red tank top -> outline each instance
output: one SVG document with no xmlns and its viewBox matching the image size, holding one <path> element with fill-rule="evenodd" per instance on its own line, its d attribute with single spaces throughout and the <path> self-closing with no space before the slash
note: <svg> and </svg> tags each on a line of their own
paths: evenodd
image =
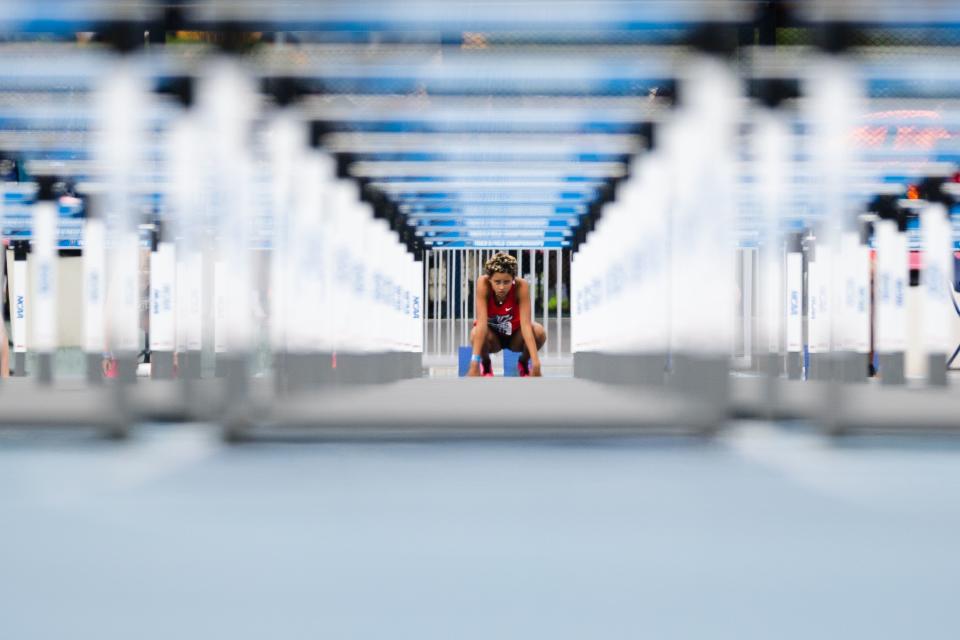
<svg viewBox="0 0 960 640">
<path fill-rule="evenodd" d="M 519 307 L 515 283 L 507 294 L 502 304 L 497 304 L 495 295 L 491 291 L 488 297 L 487 310 L 488 324 L 489 328 L 503 335 L 509 336 L 519 331 L 520 325 Z"/>
</svg>

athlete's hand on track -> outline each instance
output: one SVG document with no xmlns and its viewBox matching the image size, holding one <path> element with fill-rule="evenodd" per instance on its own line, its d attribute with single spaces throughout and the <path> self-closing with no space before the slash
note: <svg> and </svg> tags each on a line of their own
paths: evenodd
<svg viewBox="0 0 960 640">
<path fill-rule="evenodd" d="M 535 361 L 531 360 L 530 367 L 530 376 L 535 377 L 542 377 L 541 369 L 541 365 L 538 359 Z"/>
<path fill-rule="evenodd" d="M 480 364 L 476 362 L 471 362 L 467 373 L 467 377 L 480 377 L 481 374 L 480 369 Z"/>
</svg>

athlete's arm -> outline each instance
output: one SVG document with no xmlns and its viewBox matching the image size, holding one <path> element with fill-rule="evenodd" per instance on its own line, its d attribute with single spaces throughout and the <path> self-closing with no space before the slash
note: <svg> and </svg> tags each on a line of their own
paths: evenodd
<svg viewBox="0 0 960 640">
<path fill-rule="evenodd" d="M 487 300 L 489 294 L 488 275 L 482 275 L 477 278 L 475 289 L 476 294 L 475 298 L 476 322 L 472 346 L 472 356 L 483 355 L 483 348 L 486 338 L 488 329 Z M 480 376 L 480 364 L 472 359 L 470 365 L 467 376 Z"/>
<path fill-rule="evenodd" d="M 530 354 L 530 374 L 537 377 L 541 376 L 541 365 L 532 323 L 532 310 L 530 288 L 527 282 L 523 279 L 518 277 L 516 281 L 522 337 L 528 353 Z"/>
</svg>

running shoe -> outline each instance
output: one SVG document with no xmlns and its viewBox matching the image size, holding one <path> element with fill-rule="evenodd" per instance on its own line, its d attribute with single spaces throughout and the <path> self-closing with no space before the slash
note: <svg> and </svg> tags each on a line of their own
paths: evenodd
<svg viewBox="0 0 960 640">
<path fill-rule="evenodd" d="M 527 377 L 530 375 L 529 368 L 529 361 L 518 360 L 517 364 L 518 376 L 521 377 Z"/>
<path fill-rule="evenodd" d="M 489 358 L 482 360 L 480 365 L 481 375 L 483 377 L 495 377 L 492 369 L 492 363 Z"/>
</svg>

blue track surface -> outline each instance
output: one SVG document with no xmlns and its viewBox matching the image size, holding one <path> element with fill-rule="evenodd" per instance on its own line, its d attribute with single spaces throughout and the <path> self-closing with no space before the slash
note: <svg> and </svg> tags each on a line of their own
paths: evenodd
<svg viewBox="0 0 960 640">
<path fill-rule="evenodd" d="M 960 622 L 956 601 L 960 579 L 960 451 L 956 441 L 858 439 L 841 446 L 807 433 L 754 423 L 739 426 L 713 442 L 654 439 L 590 442 L 455 442 L 225 446 L 212 430 L 187 426 L 146 428 L 130 442 L 117 444 L 63 437 L 0 433 L 0 501 L 3 505 L 0 557 L 0 637 L 9 638 L 801 638 L 955 638 Z"/>
</svg>

